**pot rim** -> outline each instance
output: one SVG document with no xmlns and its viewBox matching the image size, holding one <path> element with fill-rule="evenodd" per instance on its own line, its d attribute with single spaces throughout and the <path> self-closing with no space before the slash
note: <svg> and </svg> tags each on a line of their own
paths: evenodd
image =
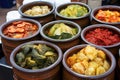
<svg viewBox="0 0 120 80">
<path fill-rule="evenodd" d="M 20 71 L 30 73 L 34 73 L 37 72 L 35 73 L 39 72 L 43 72 L 54 68 L 55 67 L 61 62 L 62 58 L 62 50 L 56 45 L 52 43 L 44 41 L 29 41 L 31 42 L 27 42 L 20 45 L 15 48 L 12 52 L 10 56 L 10 61 L 13 67 L 14 68 L 15 68 Z M 58 59 L 51 65 L 47 67 L 40 69 L 33 70 L 20 67 L 20 66 L 15 63 L 14 58 L 17 51 L 19 51 L 20 48 L 24 45 L 26 44 L 45 44 L 50 46 L 54 48 L 58 53 Z"/>
<path fill-rule="evenodd" d="M 74 40 L 80 36 L 81 28 L 77 23 L 71 21 L 65 20 L 55 20 L 57 21 L 53 21 L 48 23 L 44 25 L 43 26 L 40 31 L 41 36 L 47 40 L 53 42 L 66 42 Z M 54 24 L 53 25 L 57 23 L 60 23 L 71 24 L 75 26 L 78 30 L 78 33 L 74 36 L 72 38 L 66 39 L 53 39 L 49 37 L 44 34 L 44 30 L 48 27 L 49 27 L 50 24 Z"/>
<path fill-rule="evenodd" d="M 94 13 L 99 11 L 97 10 L 104 9 L 108 9 L 112 8 L 115 9 L 119 9 L 120 11 L 120 7 L 119 6 L 111 5 L 105 5 L 103 6 L 102 6 L 95 8 L 91 11 L 91 18 L 92 18 L 98 22 L 105 24 L 113 25 L 114 24 L 120 24 L 120 22 L 112 22 L 112 23 L 99 20 L 100 19 L 95 18 L 94 14 L 96 14 Z"/>
<path fill-rule="evenodd" d="M 64 67 L 65 67 L 66 70 L 75 76 L 82 78 L 91 79 L 95 79 L 102 78 L 110 74 L 110 72 L 111 74 L 114 69 L 115 69 L 116 63 L 116 61 L 114 57 L 111 52 L 104 48 L 96 46 L 90 45 L 96 48 L 104 51 L 110 59 L 111 63 L 111 65 L 109 69 L 109 70 L 104 73 L 100 75 L 94 76 L 89 76 L 80 74 L 76 72 L 75 72 L 68 67 L 66 63 L 66 59 L 68 55 L 68 51 L 69 52 L 76 48 L 79 49 L 77 48 L 82 48 L 90 44 L 83 44 L 81 45 L 77 45 L 73 47 L 72 47 L 69 49 L 64 53 L 62 62 Z"/>
<path fill-rule="evenodd" d="M 1 25 L 0 29 L 0 33 L 1 37 L 2 37 L 9 40 L 16 41 L 17 39 L 17 41 L 29 39 L 39 34 L 39 32 L 41 28 L 41 24 L 37 21 L 33 20 L 34 19 L 21 18 L 22 19 L 17 19 L 6 22 L 5 23 Z M 4 35 L 2 30 L 6 27 L 13 22 L 15 22 L 16 21 L 27 21 L 35 24 L 35 26 L 36 24 L 38 28 L 37 32 L 30 36 L 23 38 L 14 38 L 8 37 Z"/>
<path fill-rule="evenodd" d="M 82 40 L 86 42 L 86 43 L 91 45 L 98 46 L 106 48 L 110 48 L 115 47 L 120 45 L 120 42 L 116 43 L 112 45 L 105 46 L 97 45 L 88 41 L 84 38 L 84 36 L 87 30 L 88 32 L 89 29 L 96 28 L 103 28 L 101 27 L 111 29 L 118 32 L 119 34 L 120 32 L 120 30 L 114 26 L 110 25 L 102 24 L 94 24 L 89 26 L 88 26 L 81 31 L 81 36 Z"/>
<path fill-rule="evenodd" d="M 48 15 L 49 15 L 54 12 L 55 8 L 55 5 L 49 2 L 45 1 L 33 1 L 35 2 L 31 2 L 23 5 L 18 8 L 18 11 L 22 16 L 32 18 L 37 18 L 44 17 Z M 28 5 L 33 4 L 41 4 L 42 3 L 46 3 L 44 4 L 52 6 L 52 9 L 50 10 L 51 11 L 46 14 L 35 16 L 31 16 L 24 14 L 21 10 L 22 8 Z"/>
<path fill-rule="evenodd" d="M 80 2 L 68 2 L 70 3 L 65 3 L 60 5 L 56 7 L 55 11 L 56 15 L 65 19 L 76 20 L 77 19 L 81 19 L 89 16 L 92 10 L 91 9 L 87 4 Z M 73 5 L 71 4 L 76 4 L 84 6 L 88 9 L 88 13 L 86 15 L 79 17 L 76 18 L 66 17 L 59 14 L 58 9 L 59 7 L 67 5 Z"/>
</svg>

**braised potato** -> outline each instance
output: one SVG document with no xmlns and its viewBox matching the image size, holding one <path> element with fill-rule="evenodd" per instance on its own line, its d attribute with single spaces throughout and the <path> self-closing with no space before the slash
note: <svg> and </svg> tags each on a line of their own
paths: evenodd
<svg viewBox="0 0 120 80">
<path fill-rule="evenodd" d="M 68 57 L 67 62 L 67 63 L 72 70 L 78 73 L 85 75 L 93 76 L 95 75 L 99 75 L 104 73 L 110 68 L 110 64 L 109 63 L 106 59 L 106 54 L 101 50 L 96 49 L 96 48 L 89 45 L 87 46 L 79 51 L 79 52 L 76 53 L 78 54 L 73 54 L 72 56 Z"/>
<path fill-rule="evenodd" d="M 76 63 L 76 61 L 77 57 L 75 53 L 74 55 L 68 58 L 67 61 L 68 65 L 71 66 Z"/>
<path fill-rule="evenodd" d="M 85 69 L 83 65 L 82 64 L 78 62 L 79 63 L 75 63 L 72 67 L 73 70 L 79 73 L 84 74 L 85 73 Z"/>
</svg>

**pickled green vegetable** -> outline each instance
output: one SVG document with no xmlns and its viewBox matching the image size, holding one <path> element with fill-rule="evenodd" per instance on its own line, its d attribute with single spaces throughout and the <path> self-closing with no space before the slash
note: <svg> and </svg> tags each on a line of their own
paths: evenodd
<svg viewBox="0 0 120 80">
<path fill-rule="evenodd" d="M 72 37 L 76 35 L 78 31 L 77 28 L 74 28 L 67 25 L 63 23 L 57 23 L 59 24 L 54 24 L 50 29 L 48 32 L 47 34 L 46 32 L 47 36 L 48 36 L 54 39 L 67 39 Z"/>
<path fill-rule="evenodd" d="M 15 58 L 15 62 L 20 66 L 24 68 L 31 69 L 39 69 L 49 66 L 55 62 L 57 60 L 58 56 L 53 48 L 50 47 L 44 44 L 27 44 L 23 46 L 22 46 L 20 50 L 16 55 Z"/>
<path fill-rule="evenodd" d="M 77 5 L 68 5 L 70 6 L 66 6 L 68 7 L 60 11 L 60 13 L 62 16 L 74 18 L 80 17 L 86 15 L 88 12 L 87 8 L 83 6 Z"/>
</svg>

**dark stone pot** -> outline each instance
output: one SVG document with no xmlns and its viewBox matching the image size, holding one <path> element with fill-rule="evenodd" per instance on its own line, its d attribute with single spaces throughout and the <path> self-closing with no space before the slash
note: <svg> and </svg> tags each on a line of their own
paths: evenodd
<svg viewBox="0 0 120 80">
<path fill-rule="evenodd" d="M 90 16 L 91 10 L 89 6 L 87 4 L 79 2 L 70 2 L 72 3 L 67 3 L 60 5 L 55 9 L 55 13 L 56 15 L 55 19 L 60 20 L 69 20 L 75 22 L 80 25 L 82 29 L 90 24 Z M 65 17 L 59 14 L 59 13 L 61 10 L 66 8 L 67 6 L 72 5 L 77 5 L 75 4 L 80 5 L 86 7 L 88 9 L 88 13 L 85 15 L 77 18 L 73 18 Z"/>
<path fill-rule="evenodd" d="M 104 73 L 100 75 L 94 76 L 89 76 L 80 74 L 75 72 L 68 66 L 67 62 L 67 58 L 72 55 L 76 53 L 88 45 L 89 44 L 81 44 L 83 45 L 78 45 L 71 48 L 66 51 L 63 56 L 63 60 L 62 63 L 64 68 L 63 69 L 63 80 L 114 80 L 114 74 L 115 70 L 114 72 L 116 66 L 116 62 L 115 58 L 112 54 L 111 52 L 106 49 L 101 47 L 95 46 L 94 47 L 103 51 L 104 51 L 107 57 L 110 62 L 110 66 L 111 66 L 109 70 Z"/>
<path fill-rule="evenodd" d="M 62 56 L 62 52 L 60 48 L 56 45 L 53 44 L 49 42 L 41 41 L 32 41 L 30 42 L 24 43 L 15 48 L 12 52 L 10 56 L 10 61 L 13 67 L 14 77 L 13 75 L 14 79 L 15 80 L 61 80 L 60 75 L 60 71 Z M 32 44 L 45 44 L 50 47 L 54 49 L 55 49 L 56 53 L 58 54 L 58 58 L 57 59 L 54 63 L 47 67 L 40 69 L 33 70 L 29 69 L 26 69 L 21 67 L 16 64 L 15 60 L 15 56 L 20 49 L 20 48 L 26 44 L 29 44 L 27 43 Z"/>
<path fill-rule="evenodd" d="M 41 28 L 41 24 L 39 22 L 35 21 L 36 20 L 21 18 L 23 19 L 18 19 L 7 22 L 2 25 L 1 25 L 0 29 L 0 33 L 1 37 L 2 47 L 6 60 L 6 61 L 10 66 L 10 61 L 9 58 L 10 60 L 10 55 L 14 48 L 15 48 L 19 45 L 23 43 L 35 40 L 40 40 L 41 38 L 39 32 Z M 36 24 L 38 27 L 38 31 L 34 34 L 30 36 L 23 38 L 18 38 L 20 39 L 8 37 L 3 34 L 3 29 L 4 29 L 13 22 L 15 22 L 16 21 L 26 21 Z"/>
<path fill-rule="evenodd" d="M 54 13 L 55 7 L 52 3 L 44 1 L 37 1 L 29 3 L 28 3 L 21 6 L 20 6 L 18 10 L 19 12 L 22 16 L 22 17 L 27 18 L 33 19 L 38 21 L 42 24 L 41 25 L 47 24 L 46 23 L 54 20 Z M 50 12 L 46 14 L 42 15 L 35 16 L 31 16 L 24 14 L 25 11 L 32 8 L 34 6 L 48 6 L 50 8 Z"/>
</svg>

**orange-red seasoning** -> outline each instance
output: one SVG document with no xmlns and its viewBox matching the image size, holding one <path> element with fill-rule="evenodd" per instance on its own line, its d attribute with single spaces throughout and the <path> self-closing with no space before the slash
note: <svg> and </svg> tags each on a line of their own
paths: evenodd
<svg viewBox="0 0 120 80">
<path fill-rule="evenodd" d="M 26 21 L 17 21 L 12 23 L 4 29 L 3 30 L 3 34 L 6 36 L 13 38 L 24 38 L 34 34 L 38 29 L 37 25 L 34 24 Z"/>
<path fill-rule="evenodd" d="M 115 33 L 112 31 L 108 29 L 104 28 L 96 28 L 96 29 L 89 31 L 85 36 L 86 40 L 88 40 L 88 41 L 97 45 L 107 46 L 110 45 L 120 42 L 120 35 L 116 33 Z"/>
</svg>

